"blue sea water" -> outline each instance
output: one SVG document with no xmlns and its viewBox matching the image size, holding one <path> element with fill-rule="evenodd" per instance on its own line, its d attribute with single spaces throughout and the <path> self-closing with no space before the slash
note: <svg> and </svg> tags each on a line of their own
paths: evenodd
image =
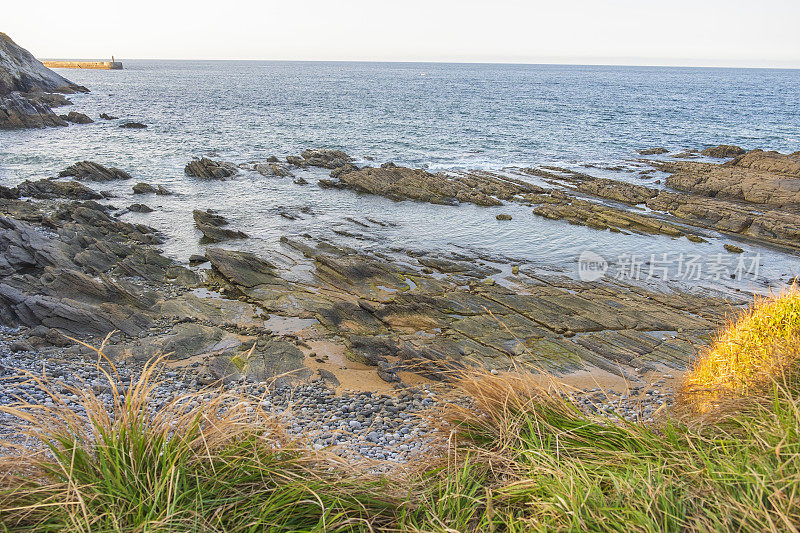
<svg viewBox="0 0 800 533">
<path fill-rule="evenodd" d="M 484 64 L 191 61 L 126 61 L 123 71 L 62 70 L 63 75 L 92 89 L 90 94 L 73 96 L 74 108 L 96 119 L 93 125 L 0 133 L 0 183 L 13 184 L 25 179 L 51 176 L 75 161 L 86 159 L 123 168 L 138 180 L 164 184 L 179 193 L 174 197 L 144 198 L 157 212 L 124 217 L 156 226 L 170 237 L 165 251 L 181 261 L 201 249 L 191 222 L 191 209 L 214 207 L 255 238 L 235 245 L 258 251 L 277 250 L 279 236 L 304 234 L 343 240 L 330 232 L 335 229 L 358 230 L 364 236 L 347 244 L 378 248 L 460 249 L 505 257 L 518 262 L 570 270 L 581 250 L 593 249 L 613 258 L 623 254 L 703 251 L 712 254 L 731 238 L 714 235 L 708 247 L 662 237 L 611 234 L 542 219 L 520 205 L 495 208 L 432 206 L 319 189 L 315 182 L 326 174 L 315 169 L 300 173 L 312 183 L 305 187 L 247 172 L 232 182 L 206 183 L 184 177 L 183 166 L 194 157 L 205 155 L 237 163 L 296 154 L 309 147 L 342 149 L 365 163 L 365 158 L 436 170 L 471 169 L 499 170 L 545 164 L 574 168 L 597 175 L 653 184 L 663 175 L 640 181 L 635 175 L 637 149 L 660 146 L 676 151 L 726 143 L 786 152 L 800 150 L 800 70 Z M 795 254 L 748 245 L 748 253 L 764 254 L 761 286 L 798 274 L 800 265 Z M 147 130 L 127 130 L 97 118 L 103 112 L 148 124 Z M 133 201 L 129 183 L 104 186 L 119 196 L 113 203 L 122 207 Z M 378 217 L 389 224 L 367 231 L 347 220 Z M 505 225 L 493 219 L 498 211 L 513 213 L 514 219 Z M 606 168 L 620 165 L 629 167 L 619 172 Z M 280 214 L 296 214 L 294 222 Z"/>
</svg>

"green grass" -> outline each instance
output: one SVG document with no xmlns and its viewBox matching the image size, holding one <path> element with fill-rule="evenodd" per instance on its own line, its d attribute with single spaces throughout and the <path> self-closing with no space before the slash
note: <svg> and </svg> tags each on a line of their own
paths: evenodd
<svg viewBox="0 0 800 533">
<path fill-rule="evenodd" d="M 143 379 L 126 391 L 114 391 L 117 406 L 112 418 L 90 390 L 73 389 L 89 415 L 86 419 L 76 416 L 63 405 L 59 395 L 53 395 L 57 405 L 50 409 L 25 405 L 7 409 L 27 422 L 29 434 L 47 444 L 43 455 L 8 458 L 0 466 L 0 521 L 8 531 L 220 531 L 243 532 L 270 531 L 349 531 L 365 529 L 395 502 L 383 495 L 382 480 L 346 472 L 331 455 L 313 454 L 295 445 L 271 416 L 259 409 L 257 400 L 223 394 L 194 408 L 176 401 L 154 415 L 145 407 L 153 390 L 148 371 Z"/>
<path fill-rule="evenodd" d="M 642 531 L 800 531 L 800 385 L 791 355 L 761 378 L 760 385 L 695 409 L 691 393 L 681 397 L 682 406 L 649 426 L 587 415 L 566 400 L 545 390 L 523 373 L 464 374 L 459 385 L 473 400 L 472 406 L 452 405 L 447 408 L 439 457 L 421 457 L 406 470 L 380 477 L 323 452 L 312 452 L 292 442 L 279 422 L 260 409 L 257 399 L 225 394 L 192 408 L 178 400 L 155 414 L 145 408 L 153 390 L 150 371 L 126 391 L 113 390 L 117 405 L 111 417 L 90 390 L 75 390 L 89 415 L 87 419 L 74 416 L 56 392 L 52 409 L 25 405 L 4 409 L 25 421 L 30 435 L 48 444 L 46 453 L 0 459 L 0 523 L 5 531 L 159 532 L 176 531 L 382 531 L 419 532 Z M 784 339 L 797 328 L 795 312 L 782 303 L 770 329 Z M 785 351 L 787 344 L 767 333 L 751 348 L 769 357 L 767 346 Z"/>
<path fill-rule="evenodd" d="M 452 416 L 460 421 L 460 445 L 453 448 L 450 466 L 440 473 L 439 485 L 449 487 L 449 497 L 436 497 L 452 504 L 437 507 L 433 496 L 405 521 L 422 531 L 617 531 L 791 531 L 800 526 L 800 393 L 795 383 L 776 384 L 769 395 L 722 408 L 701 418 L 666 421 L 653 427 L 621 422 L 611 423 L 585 415 L 561 400 L 552 398 L 532 385 L 521 386 L 519 377 L 474 378 L 466 387 L 480 400 L 482 415 L 459 409 Z M 467 500 L 473 501 L 471 508 L 464 508 Z"/>
</svg>

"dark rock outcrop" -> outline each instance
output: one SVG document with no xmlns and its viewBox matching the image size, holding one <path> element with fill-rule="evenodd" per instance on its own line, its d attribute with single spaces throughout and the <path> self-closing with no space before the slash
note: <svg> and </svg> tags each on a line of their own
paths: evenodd
<svg viewBox="0 0 800 533">
<path fill-rule="evenodd" d="M 304 151 L 301 155 L 306 165 L 320 167 L 330 169 L 334 169 L 345 166 L 347 164 L 352 162 L 352 158 L 344 152 L 339 150 L 319 149 L 309 149 Z"/>
<path fill-rule="evenodd" d="M 239 165 L 239 168 L 255 171 L 266 177 L 293 177 L 292 172 L 287 167 L 276 162 L 267 162 L 266 164 L 258 162 L 251 162 L 249 163 L 244 163 Z"/>
<path fill-rule="evenodd" d="M 154 194 L 158 191 L 152 184 L 141 182 L 134 185 L 132 189 L 133 194 Z"/>
<path fill-rule="evenodd" d="M 65 115 L 60 115 L 60 118 L 68 122 L 78 124 L 87 124 L 95 122 L 89 117 L 85 114 L 73 111 L 71 111 Z"/>
<path fill-rule="evenodd" d="M 228 221 L 222 216 L 211 211 L 193 210 L 193 216 L 196 227 L 201 231 L 206 242 L 220 242 L 226 240 L 247 238 L 246 234 L 240 231 L 227 229 Z"/>
<path fill-rule="evenodd" d="M 39 128 L 69 125 L 57 115 L 45 104 L 36 99 L 28 99 L 18 93 L 11 93 L 7 95 L 0 95 L 0 129 L 12 129 Z"/>
<path fill-rule="evenodd" d="M 188 163 L 185 168 L 185 173 L 187 176 L 208 179 L 218 179 L 222 180 L 235 175 L 238 171 L 235 165 L 226 162 L 214 161 L 205 157 L 198 160 L 194 160 Z"/>
<path fill-rule="evenodd" d="M 144 129 L 148 126 L 144 124 L 139 122 L 128 122 L 123 124 L 119 125 L 120 128 L 133 129 Z"/>
<path fill-rule="evenodd" d="M 156 296 L 152 291 L 127 280 L 133 278 L 153 284 L 163 283 L 172 262 L 144 243 L 156 244 L 161 240 L 150 227 L 117 221 L 110 217 L 102 206 L 93 202 L 75 202 L 58 209 L 50 218 L 51 230 L 44 234 L 33 226 L 7 217 L 0 217 L 0 322 L 7 325 L 35 327 L 40 325 L 61 330 L 70 335 L 104 335 L 113 330 L 119 330 L 127 335 L 136 336 L 152 324 L 153 317 L 151 312 Z"/>
<path fill-rule="evenodd" d="M 709 157 L 718 158 L 730 158 L 745 154 L 746 152 L 743 148 L 733 145 L 719 145 L 719 146 L 707 148 L 701 151 L 701 154 Z"/>
<path fill-rule="evenodd" d="M 68 93 L 83 92 L 89 92 L 86 88 L 73 83 L 46 67 L 29 52 L 15 43 L 9 36 L 4 33 L 0 32 L 0 96 L 16 91 L 25 93 L 35 91 Z"/>
<path fill-rule="evenodd" d="M 100 116 L 101 119 L 106 120 L 115 120 L 119 118 L 120 117 L 113 116 L 106 113 L 101 113 Z"/>
<path fill-rule="evenodd" d="M 209 247 L 206 251 L 206 257 L 216 271 L 232 284 L 246 288 L 250 288 L 275 282 L 279 279 L 275 271 L 275 266 L 267 261 L 249 253 Z"/>
<path fill-rule="evenodd" d="M 105 182 L 109 181 L 133 179 L 131 175 L 124 171 L 114 167 L 106 167 L 97 163 L 89 161 L 82 161 L 68 167 L 59 173 L 59 177 L 74 177 L 91 181 Z"/>
<path fill-rule="evenodd" d="M 67 124 L 52 112 L 51 105 L 64 105 L 69 102 L 62 98 L 48 96 L 44 93 L 62 93 L 89 92 L 86 88 L 73 83 L 47 68 L 29 52 L 19 46 L 4 33 L 0 32 L 0 129 L 39 128 L 50 126 L 63 126 Z"/>
<path fill-rule="evenodd" d="M 128 211 L 139 213 L 148 213 L 153 212 L 153 209 L 148 206 L 144 204 L 138 203 L 134 203 L 127 207 Z"/>
<path fill-rule="evenodd" d="M 154 186 L 148 183 L 142 182 L 135 184 L 132 188 L 134 194 L 153 194 L 165 196 L 174 194 L 170 190 L 161 185 Z"/>
<path fill-rule="evenodd" d="M 659 155 L 664 154 L 670 152 L 666 148 L 660 147 L 652 148 L 637 150 L 638 154 L 643 155 Z"/>
<path fill-rule="evenodd" d="M 78 182 L 74 181 L 63 181 L 43 179 L 35 181 L 25 181 L 15 188 L 19 197 L 27 197 L 39 199 L 50 199 L 63 198 L 75 200 L 94 200 L 104 198 L 101 194 Z"/>
</svg>

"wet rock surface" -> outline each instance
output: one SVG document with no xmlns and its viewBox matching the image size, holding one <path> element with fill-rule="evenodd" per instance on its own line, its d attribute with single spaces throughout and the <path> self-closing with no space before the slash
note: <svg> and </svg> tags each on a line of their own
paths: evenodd
<svg viewBox="0 0 800 533">
<path fill-rule="evenodd" d="M 60 181 L 56 180 L 42 179 L 43 180 L 31 181 L 27 180 L 22 183 L 13 189 L 15 197 L 26 197 L 38 199 L 50 199 L 63 198 L 77 200 L 95 200 L 103 198 L 103 195 L 84 185 L 75 181 Z"/>
<path fill-rule="evenodd" d="M 134 185 L 132 188 L 134 194 L 154 194 L 164 196 L 172 195 L 173 193 L 162 185 L 155 186 L 148 183 L 141 182 Z"/>
<path fill-rule="evenodd" d="M 659 164 L 659 168 L 673 174 L 665 180 L 667 185 L 677 190 L 718 199 L 736 200 L 763 205 L 784 206 L 800 206 L 800 155 L 754 150 L 725 163 L 721 164 L 693 162 L 670 162 Z"/>
<path fill-rule="evenodd" d="M 292 177 L 294 176 L 290 170 L 286 166 L 276 162 L 268 162 L 266 163 L 254 162 L 244 163 L 239 165 L 239 168 L 246 170 L 250 170 L 255 171 L 266 177 Z"/>
<path fill-rule="evenodd" d="M 313 166 L 330 169 L 334 169 L 346 166 L 352 162 L 352 158 L 344 152 L 339 150 L 321 149 L 307 149 L 301 155 L 303 163 L 298 166 Z M 294 161 L 298 161 L 296 158 Z"/>
<path fill-rule="evenodd" d="M 650 148 L 638 150 L 638 154 L 647 156 L 652 155 L 658 155 L 665 154 L 669 152 L 666 148 L 660 147 L 656 147 L 654 148 Z"/>
<path fill-rule="evenodd" d="M 0 95 L 0 129 L 14 129 L 39 128 L 61 126 L 68 126 L 67 122 L 54 113 L 51 108 L 37 99 L 29 99 L 18 93 L 10 93 L 6 95 Z"/>
</svg>

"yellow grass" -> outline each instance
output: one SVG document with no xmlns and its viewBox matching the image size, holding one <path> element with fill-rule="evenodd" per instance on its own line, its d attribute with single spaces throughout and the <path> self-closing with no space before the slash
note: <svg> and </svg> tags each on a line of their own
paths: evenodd
<svg viewBox="0 0 800 533">
<path fill-rule="evenodd" d="M 696 410 L 703 411 L 723 399 L 744 396 L 769 385 L 778 376 L 793 374 L 792 369 L 800 359 L 800 290 L 793 286 L 777 296 L 757 297 L 752 306 L 738 315 L 718 333 L 716 338 L 709 347 L 700 357 L 685 379 L 680 396 L 685 404 L 691 404 Z"/>
</svg>

